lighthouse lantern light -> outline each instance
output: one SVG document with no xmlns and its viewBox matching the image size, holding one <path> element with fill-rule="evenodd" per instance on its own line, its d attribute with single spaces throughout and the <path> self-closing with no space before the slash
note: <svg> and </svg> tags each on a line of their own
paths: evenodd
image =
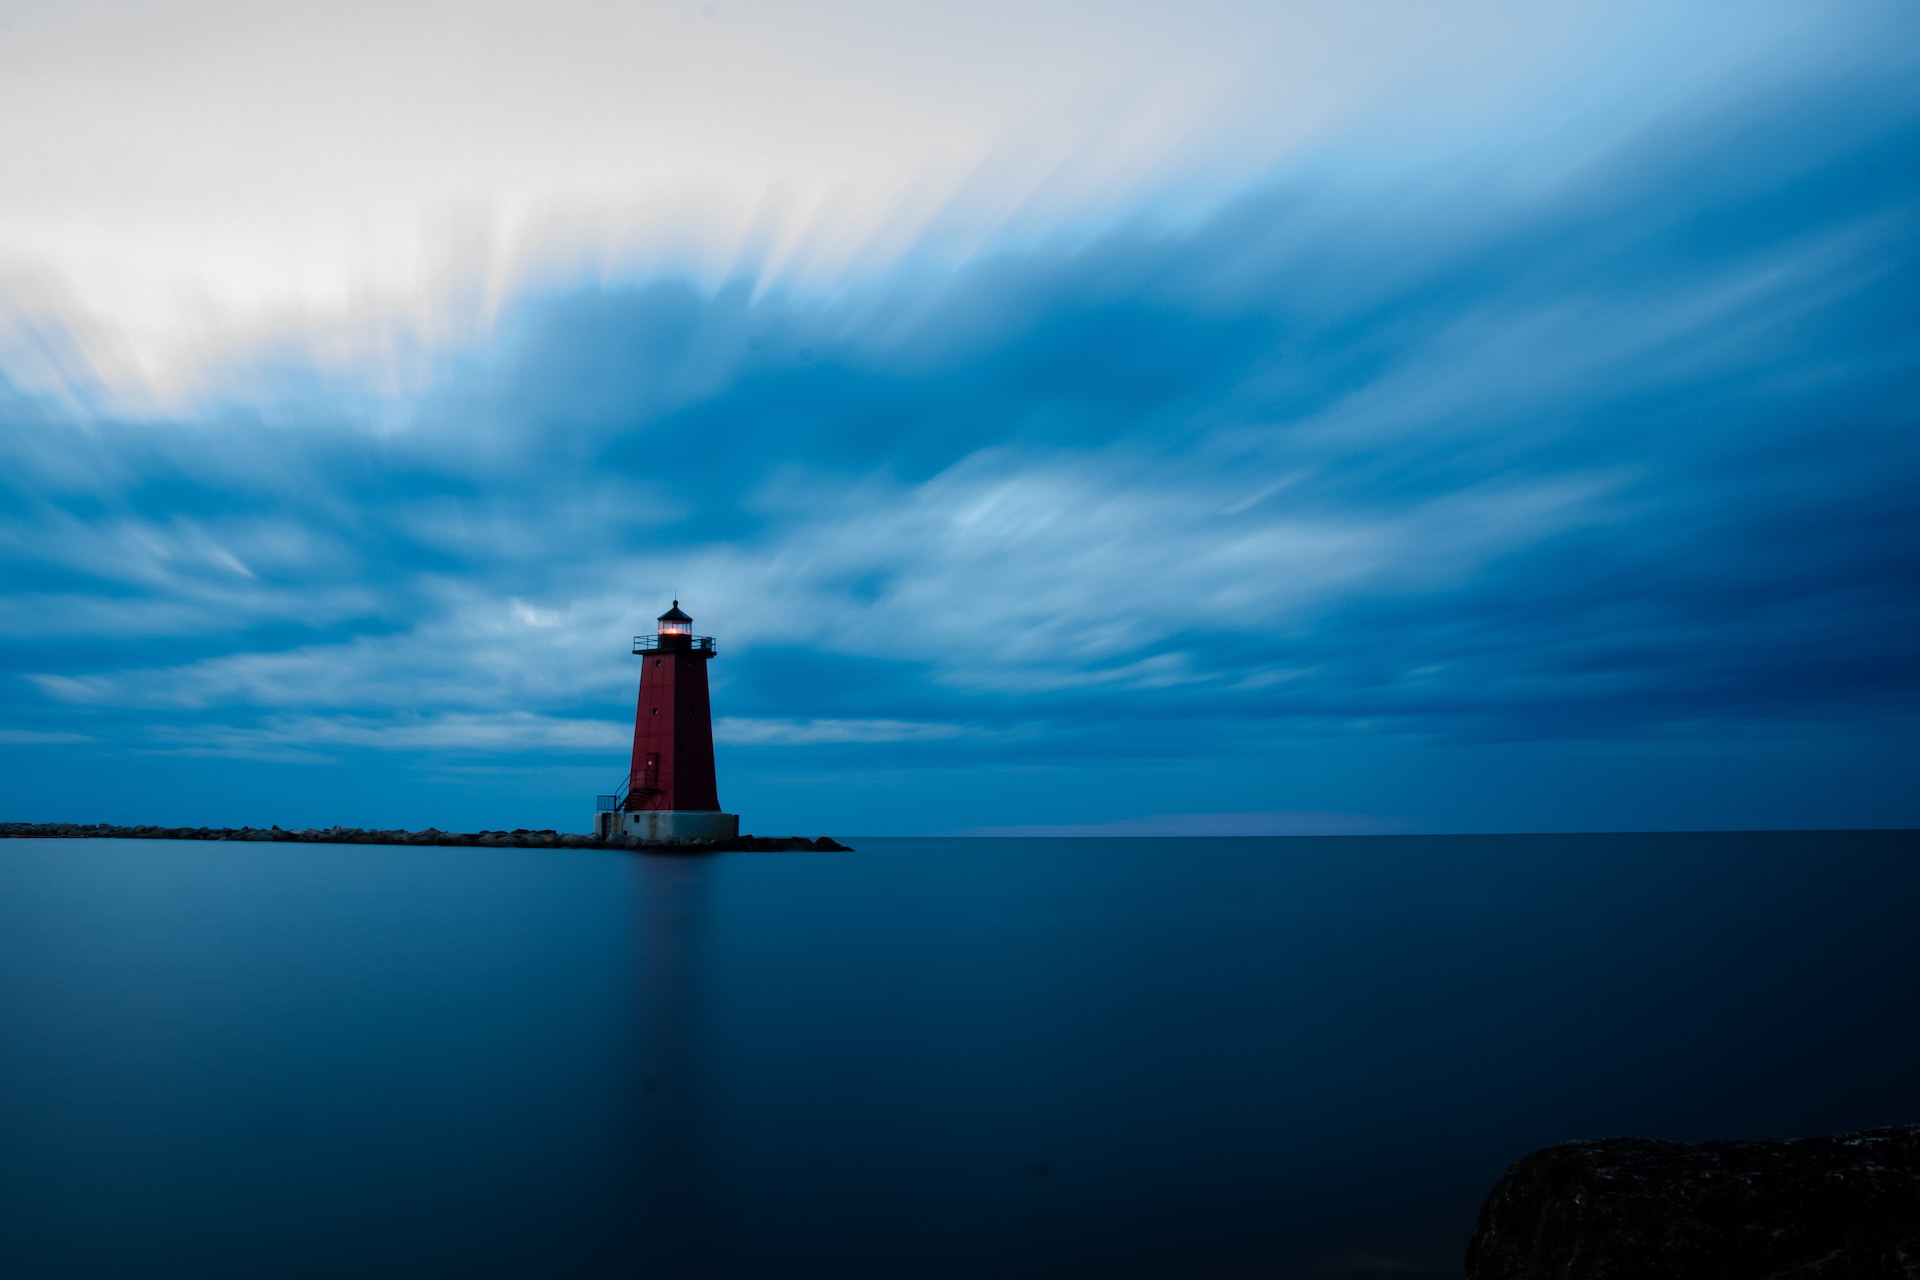
<svg viewBox="0 0 1920 1280">
<path fill-rule="evenodd" d="M 657 635 L 686 637 L 692 634 L 692 618 L 679 608 L 677 600 L 675 600 L 669 610 L 658 618 Z"/>
</svg>

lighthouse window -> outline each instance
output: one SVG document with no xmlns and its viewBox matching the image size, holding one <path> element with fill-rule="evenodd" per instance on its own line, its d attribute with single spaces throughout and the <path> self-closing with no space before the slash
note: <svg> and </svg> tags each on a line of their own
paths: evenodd
<svg viewBox="0 0 1920 1280">
<path fill-rule="evenodd" d="M 654 662 L 654 667 L 659 668 L 662 664 L 662 659 L 656 658 Z"/>
<path fill-rule="evenodd" d="M 659 707 L 652 708 L 652 714 L 656 716 L 659 714 Z"/>
</svg>

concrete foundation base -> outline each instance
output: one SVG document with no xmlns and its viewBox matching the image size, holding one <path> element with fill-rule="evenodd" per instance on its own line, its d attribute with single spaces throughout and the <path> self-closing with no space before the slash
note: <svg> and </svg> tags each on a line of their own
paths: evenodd
<svg viewBox="0 0 1920 1280">
<path fill-rule="evenodd" d="M 708 811 L 645 810 L 628 812 L 599 813 L 595 814 L 595 833 L 604 839 L 616 835 L 626 835 L 650 843 L 677 843 L 736 838 L 739 833 L 739 815 Z"/>
</svg>

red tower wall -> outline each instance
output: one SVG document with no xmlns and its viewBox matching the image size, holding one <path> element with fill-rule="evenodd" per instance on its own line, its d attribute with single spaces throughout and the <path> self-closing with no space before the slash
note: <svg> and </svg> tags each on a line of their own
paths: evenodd
<svg viewBox="0 0 1920 1280">
<path fill-rule="evenodd" d="M 663 649 L 643 654 L 631 766 L 632 788 L 626 808 L 633 810 L 719 811 L 706 657 L 690 649 Z"/>
</svg>

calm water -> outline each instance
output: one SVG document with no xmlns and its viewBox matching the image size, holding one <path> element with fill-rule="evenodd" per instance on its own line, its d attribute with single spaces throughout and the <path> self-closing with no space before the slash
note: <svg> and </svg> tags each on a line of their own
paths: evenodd
<svg viewBox="0 0 1920 1280">
<path fill-rule="evenodd" d="M 1687 1138 L 1823 1132 L 1920 1119 L 1920 837 L 1911 834 L 1232 840 L 865 840 L 858 852 L 663 859 L 613 853 L 142 842 L 0 842 L 0 1273 L 10 1276 L 1070 1276 L 1454 1274 L 1481 1196 L 1512 1159 L 1555 1140 L 1629 1133 Z"/>
</svg>

